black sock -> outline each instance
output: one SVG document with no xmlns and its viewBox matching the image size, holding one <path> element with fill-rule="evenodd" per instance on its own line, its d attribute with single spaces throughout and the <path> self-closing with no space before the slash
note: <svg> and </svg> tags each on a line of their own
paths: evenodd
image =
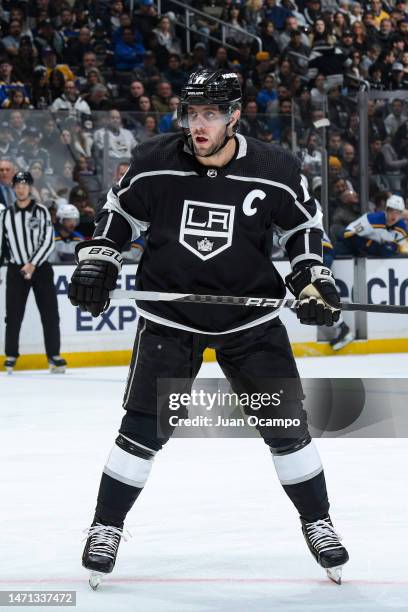
<svg viewBox="0 0 408 612">
<path fill-rule="evenodd" d="M 95 512 L 95 518 L 103 524 L 112 525 L 122 527 L 127 514 L 132 507 L 139 495 L 143 489 L 125 484 L 103 473 L 100 484 Z"/>
<path fill-rule="evenodd" d="M 301 518 L 308 522 L 312 522 L 327 516 L 329 509 L 329 504 L 324 473 L 324 471 L 322 471 L 312 478 L 303 482 L 289 485 L 282 485 L 285 491 L 298 511 Z"/>
</svg>

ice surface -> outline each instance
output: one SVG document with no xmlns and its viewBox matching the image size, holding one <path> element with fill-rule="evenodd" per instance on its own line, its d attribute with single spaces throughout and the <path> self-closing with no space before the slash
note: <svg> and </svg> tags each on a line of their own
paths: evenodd
<svg viewBox="0 0 408 612">
<path fill-rule="evenodd" d="M 96 593 L 87 586 L 87 572 L 80 565 L 83 532 L 92 517 L 101 469 L 113 442 L 122 413 L 120 406 L 127 368 L 73 369 L 60 376 L 43 372 L 17 372 L 11 376 L 0 374 L 0 551 L 1 557 L 0 590 L 15 589 L 77 590 L 77 610 L 93 612 L 136 610 L 143 612 L 242 612 L 246 611 L 313 612 L 377 612 L 408 609 L 407 547 L 408 543 L 407 480 L 408 441 L 403 439 L 320 439 L 316 442 L 323 458 L 332 505 L 331 514 L 349 549 L 351 560 L 344 568 L 344 583 L 340 587 L 328 581 L 307 550 L 301 534 L 297 515 L 279 485 L 267 447 L 259 439 L 174 439 L 158 454 L 148 484 L 126 522 L 133 539 L 121 545 L 117 567 Z M 301 376 L 406 377 L 406 355 L 312 358 L 298 360 Z M 201 376 L 220 376 L 217 364 L 204 364 Z"/>
</svg>

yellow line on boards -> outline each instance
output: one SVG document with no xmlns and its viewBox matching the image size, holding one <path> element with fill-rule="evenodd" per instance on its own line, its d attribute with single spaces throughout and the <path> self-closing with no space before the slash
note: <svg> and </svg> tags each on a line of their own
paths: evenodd
<svg viewBox="0 0 408 612">
<path fill-rule="evenodd" d="M 408 338 L 394 338 L 386 339 L 356 340 L 339 351 L 333 351 L 327 342 L 320 342 L 293 343 L 292 347 L 295 357 L 308 357 L 342 355 L 359 355 L 375 353 L 400 353 L 408 352 Z M 68 367 L 126 366 L 130 364 L 131 350 L 115 351 L 83 352 L 61 353 L 68 363 Z M 17 361 L 16 370 L 47 369 L 48 365 L 45 355 L 39 354 L 23 355 Z M 204 354 L 204 362 L 215 362 L 215 350 L 207 349 Z M 0 372 L 5 370 L 3 364 L 4 356 L 0 356 Z"/>
</svg>

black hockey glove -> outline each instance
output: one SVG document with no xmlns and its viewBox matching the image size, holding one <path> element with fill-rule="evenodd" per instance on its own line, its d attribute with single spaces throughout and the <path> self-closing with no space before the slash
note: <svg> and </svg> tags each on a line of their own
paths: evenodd
<svg viewBox="0 0 408 612">
<path fill-rule="evenodd" d="M 301 323 L 311 325 L 322 325 L 331 326 L 339 319 L 341 310 L 339 309 L 340 297 L 331 270 L 323 266 L 316 265 L 302 268 L 288 275 L 285 280 L 287 286 L 297 299 L 301 300 L 301 304 L 296 310 L 297 316 Z"/>
<path fill-rule="evenodd" d="M 109 240 L 101 238 L 88 241 L 84 241 L 78 244 L 75 250 L 78 265 L 74 272 L 68 287 L 68 296 L 73 306 L 79 306 L 81 310 L 88 311 L 95 317 L 99 316 L 109 305 L 109 291 L 115 289 L 118 273 L 120 272 L 123 259 L 115 244 Z"/>
</svg>

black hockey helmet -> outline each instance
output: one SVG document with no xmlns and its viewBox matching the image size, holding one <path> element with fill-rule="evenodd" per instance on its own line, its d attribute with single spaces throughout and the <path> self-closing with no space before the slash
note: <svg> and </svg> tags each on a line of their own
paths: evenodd
<svg viewBox="0 0 408 612">
<path fill-rule="evenodd" d="M 220 109 L 226 113 L 231 113 L 236 109 L 241 107 L 242 95 L 240 84 L 236 74 L 225 70 L 217 70 L 201 69 L 191 74 L 186 85 L 181 89 L 180 103 L 178 109 L 178 118 L 180 126 L 187 128 L 186 122 L 188 105 L 192 104 L 197 105 L 218 105 Z"/>
<path fill-rule="evenodd" d="M 226 70 L 218 70 L 200 69 L 190 75 L 187 83 L 182 89 L 177 114 L 179 126 L 185 130 L 185 136 L 191 148 L 188 119 L 188 105 L 218 105 L 219 109 L 223 114 L 225 118 L 225 123 L 227 127 L 234 111 L 241 108 L 242 96 L 241 87 L 237 75 L 233 72 Z M 222 146 L 234 135 L 227 136 Z M 238 126 L 238 121 L 233 128 L 234 134 Z"/>
<path fill-rule="evenodd" d="M 30 172 L 19 171 L 13 176 L 12 183 L 13 187 L 18 183 L 26 183 L 30 185 L 33 185 L 34 181 L 32 176 Z"/>
</svg>

